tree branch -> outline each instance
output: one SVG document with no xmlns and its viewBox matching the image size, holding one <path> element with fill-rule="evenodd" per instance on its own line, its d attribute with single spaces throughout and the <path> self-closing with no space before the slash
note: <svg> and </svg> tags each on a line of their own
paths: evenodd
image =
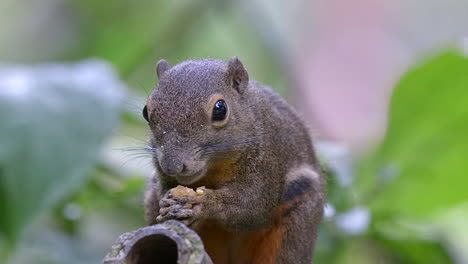
<svg viewBox="0 0 468 264">
<path fill-rule="evenodd" d="M 174 220 L 170 220 L 160 224 L 141 228 L 137 230 L 122 234 L 112 246 L 111 250 L 106 256 L 103 261 L 104 264 L 135 264 L 158 263 L 198 264 L 213 264 L 205 250 L 202 242 L 200 238 L 195 232 L 179 221 Z"/>
</svg>

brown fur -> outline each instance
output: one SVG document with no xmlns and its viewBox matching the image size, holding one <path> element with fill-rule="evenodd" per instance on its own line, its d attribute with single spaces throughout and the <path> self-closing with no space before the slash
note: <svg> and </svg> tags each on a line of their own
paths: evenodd
<svg viewBox="0 0 468 264">
<path fill-rule="evenodd" d="M 240 264 L 251 263 L 259 263 L 272 264 L 276 263 L 277 255 L 279 252 L 285 231 L 279 216 L 272 224 L 257 231 L 249 232 L 231 232 L 227 231 L 215 222 L 206 220 L 202 226 L 195 229 L 202 238 L 207 252 L 211 253 L 210 255 L 214 263 L 236 263 Z"/>
<path fill-rule="evenodd" d="M 234 237 L 233 233 L 226 230 L 219 225 L 216 221 L 212 220 L 205 220 L 201 225 L 196 228 L 197 233 L 202 237 L 205 249 L 209 254 L 214 264 L 215 263 L 229 263 L 231 247 L 232 242 Z"/>
<path fill-rule="evenodd" d="M 235 160 L 229 159 L 227 160 L 219 161 L 215 162 L 208 170 L 205 175 L 202 179 L 192 184 L 188 185 L 188 187 L 195 188 L 202 186 L 211 189 L 216 189 L 223 185 L 234 177 L 237 170 Z"/>
<path fill-rule="evenodd" d="M 304 124 L 292 108 L 269 88 L 250 80 L 247 72 L 240 61 L 235 57 L 226 62 L 215 60 L 188 60 L 171 68 L 164 60 L 158 62 L 157 69 L 159 84 L 148 99 L 147 106 L 151 131 L 150 143 L 153 148 L 156 173 L 150 183 L 145 200 L 145 209 L 148 222 L 154 224 L 160 208 L 158 203 L 165 195 L 167 191 L 179 184 L 191 187 L 207 186 L 207 191 L 200 202 L 201 210 L 192 216 L 198 223 L 194 226 L 200 235 L 209 254 L 215 263 L 312 263 L 313 249 L 323 212 L 324 197 L 323 192 L 323 179 L 320 173 L 309 133 Z M 211 121 L 211 108 L 215 97 L 224 99 L 228 106 L 228 119 L 215 125 Z M 216 150 L 216 155 L 202 155 L 206 149 Z"/>
<path fill-rule="evenodd" d="M 274 264 L 278 258 L 283 240 L 285 231 L 281 217 L 277 217 L 273 223 L 257 231 L 244 234 L 239 234 L 236 243 L 238 247 L 235 256 L 232 260 L 236 263 L 259 263 Z M 281 213 L 282 209 L 281 208 L 277 211 Z"/>
</svg>

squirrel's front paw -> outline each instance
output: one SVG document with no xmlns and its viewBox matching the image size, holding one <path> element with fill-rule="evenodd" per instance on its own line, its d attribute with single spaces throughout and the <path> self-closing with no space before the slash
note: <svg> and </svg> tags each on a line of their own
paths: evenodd
<svg viewBox="0 0 468 264">
<path fill-rule="evenodd" d="M 156 219 L 157 222 L 160 223 L 170 219 L 175 219 L 181 221 L 185 224 L 189 226 L 193 225 L 196 221 L 200 219 L 200 214 L 202 210 L 203 201 L 205 198 L 205 187 L 200 187 L 195 191 L 189 188 L 181 186 L 179 186 L 170 190 L 169 190 L 159 202 L 160 208 L 158 217 Z"/>
</svg>

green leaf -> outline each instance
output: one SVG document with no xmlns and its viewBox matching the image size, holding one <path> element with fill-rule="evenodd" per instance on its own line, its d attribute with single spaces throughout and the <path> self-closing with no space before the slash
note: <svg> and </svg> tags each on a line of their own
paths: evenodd
<svg viewBox="0 0 468 264">
<path fill-rule="evenodd" d="M 99 61 L 88 61 L 73 65 L 48 65 L 32 67 L 0 67 L 0 235 L 4 236 L 13 244 L 24 228 L 41 210 L 48 209 L 84 183 L 85 177 L 97 159 L 104 139 L 110 135 L 118 120 L 119 108 L 123 86 L 109 66 Z"/>
<path fill-rule="evenodd" d="M 382 237 L 374 238 L 378 244 L 385 249 L 391 252 L 391 256 L 397 260 L 397 263 L 421 263 L 444 264 L 448 264 L 454 262 L 451 258 L 447 249 L 440 243 L 436 241 L 426 240 L 416 238 L 404 240 L 393 240 Z"/>
<path fill-rule="evenodd" d="M 367 198 L 371 199 L 370 204 L 374 212 L 396 212 L 416 216 L 428 216 L 437 210 L 455 205 L 468 199 L 468 126 L 468 59 L 455 52 L 448 52 L 422 65 L 417 66 L 406 74 L 396 87 L 391 102 L 388 132 L 383 142 L 374 155 L 361 164 L 360 177 L 360 188 L 373 191 Z"/>
</svg>

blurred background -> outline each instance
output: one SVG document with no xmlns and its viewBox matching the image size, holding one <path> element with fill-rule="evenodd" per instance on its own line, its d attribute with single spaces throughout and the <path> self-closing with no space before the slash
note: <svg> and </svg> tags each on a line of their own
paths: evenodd
<svg viewBox="0 0 468 264">
<path fill-rule="evenodd" d="M 319 0 L 268 1 L 264 0 L 215 1 L 189 0 L 170 1 L 150 0 L 133 1 L 117 0 L 98 1 L 84 0 L 0 0 L 0 263 L 99 263 L 119 234 L 144 226 L 142 201 L 145 182 L 152 170 L 150 157 L 134 149 L 144 145 L 149 131 L 140 113 L 147 97 L 156 85 L 155 62 L 163 57 L 173 65 L 190 58 L 216 58 L 226 60 L 235 55 L 242 60 L 252 78 L 272 87 L 294 105 L 310 126 L 328 179 L 328 201 L 316 251 L 315 263 L 468 263 L 468 190 L 468 15 L 468 0 L 355 0 L 351 1 Z"/>
</svg>

